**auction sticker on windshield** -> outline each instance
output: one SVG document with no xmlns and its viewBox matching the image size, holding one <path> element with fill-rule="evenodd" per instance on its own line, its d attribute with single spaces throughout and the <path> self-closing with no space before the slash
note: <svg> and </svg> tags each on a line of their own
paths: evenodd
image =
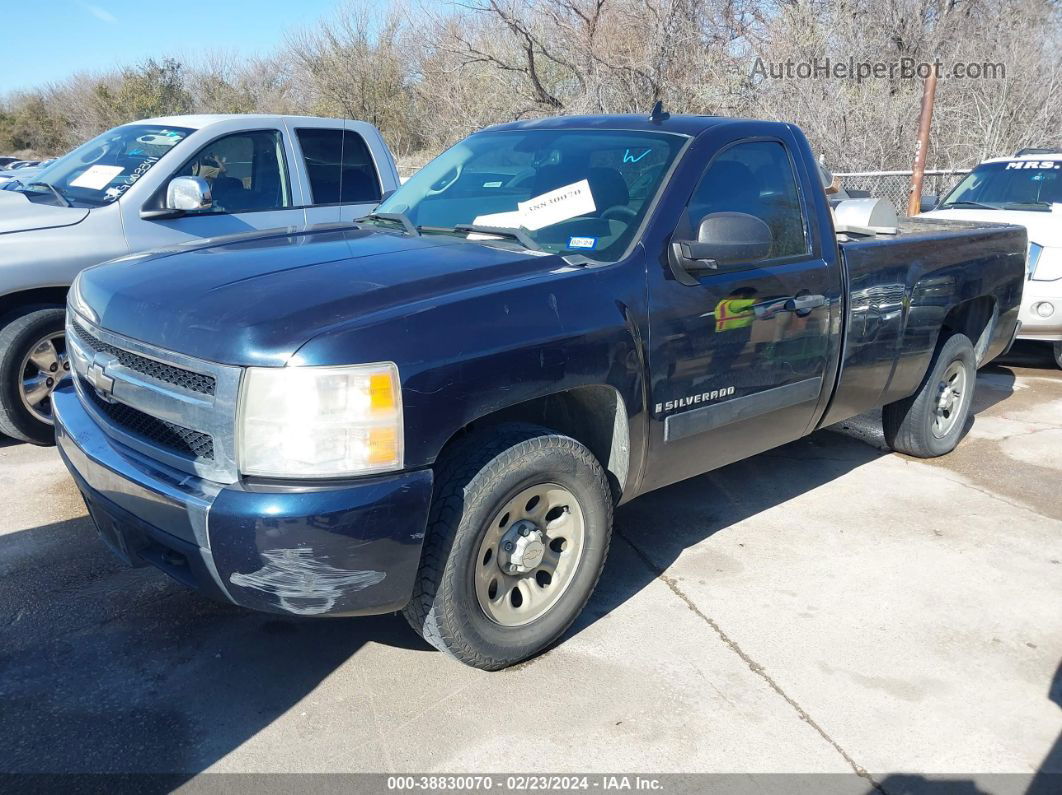
<svg viewBox="0 0 1062 795">
<path fill-rule="evenodd" d="M 478 216 L 473 221 L 474 225 L 510 228 L 521 227 L 533 231 L 573 218 L 595 212 L 596 207 L 588 181 L 584 180 L 552 190 L 534 197 L 524 202 L 518 202 L 518 210 Z"/>
<path fill-rule="evenodd" d="M 535 230 L 576 217 L 594 212 L 596 208 L 588 181 L 584 180 L 544 193 L 525 202 L 518 202 L 518 210 L 524 221 L 524 226 L 530 230 Z"/>
<path fill-rule="evenodd" d="M 93 165 L 75 179 L 69 183 L 71 187 L 78 187 L 95 190 L 103 190 L 113 179 L 124 171 L 124 166 Z"/>
</svg>

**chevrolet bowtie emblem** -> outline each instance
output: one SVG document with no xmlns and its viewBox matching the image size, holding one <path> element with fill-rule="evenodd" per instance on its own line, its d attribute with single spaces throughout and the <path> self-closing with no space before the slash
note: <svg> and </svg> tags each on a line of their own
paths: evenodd
<svg viewBox="0 0 1062 795">
<path fill-rule="evenodd" d="M 111 400 L 114 387 L 114 379 L 106 374 L 106 370 L 109 365 L 117 360 L 114 356 L 103 353 L 97 353 L 89 365 L 85 375 L 86 379 L 101 397 L 107 400 Z"/>
</svg>

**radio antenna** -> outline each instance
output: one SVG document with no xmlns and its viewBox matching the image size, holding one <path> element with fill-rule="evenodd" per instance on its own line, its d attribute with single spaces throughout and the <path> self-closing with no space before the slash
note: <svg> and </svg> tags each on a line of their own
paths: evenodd
<svg viewBox="0 0 1062 795">
<path fill-rule="evenodd" d="M 670 118 L 670 114 L 664 110 L 662 100 L 657 100 L 650 113 L 648 119 L 650 122 L 658 124 Z"/>
</svg>

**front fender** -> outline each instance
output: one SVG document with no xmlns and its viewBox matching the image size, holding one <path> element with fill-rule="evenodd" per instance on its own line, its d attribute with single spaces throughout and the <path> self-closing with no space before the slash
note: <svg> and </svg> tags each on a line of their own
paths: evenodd
<svg viewBox="0 0 1062 795">
<path fill-rule="evenodd" d="M 646 332 L 644 263 L 639 256 L 617 264 L 590 268 L 564 268 L 512 284 L 496 285 L 468 294 L 446 297 L 428 306 L 406 307 L 366 324 L 356 323 L 313 339 L 297 352 L 301 363 L 331 365 L 379 361 L 395 361 L 401 376 L 406 439 L 405 464 L 410 468 L 431 465 L 449 439 L 469 423 L 512 406 L 580 386 L 607 385 L 619 392 L 631 424 L 632 451 L 641 434 L 635 426 L 643 408 L 644 354 L 638 338 Z"/>
</svg>

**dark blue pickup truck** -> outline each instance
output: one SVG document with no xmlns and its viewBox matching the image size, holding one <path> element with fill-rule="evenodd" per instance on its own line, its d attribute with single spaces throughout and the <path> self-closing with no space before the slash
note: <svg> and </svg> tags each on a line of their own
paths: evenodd
<svg viewBox="0 0 1062 795">
<path fill-rule="evenodd" d="M 66 335 L 75 377 L 54 395 L 58 444 L 104 540 L 132 565 L 153 564 L 183 583 L 246 608 L 306 616 L 369 614 L 401 610 L 426 640 L 467 664 L 495 670 L 525 659 L 557 639 L 578 615 L 595 587 L 609 547 L 613 507 L 649 491 L 775 447 L 874 407 L 884 406 L 884 435 L 895 451 L 931 457 L 954 449 L 967 424 L 977 367 L 1003 352 L 1015 334 L 1025 266 L 1026 234 L 1020 227 L 906 220 L 896 228 L 838 237 L 809 145 L 790 124 L 708 117 L 670 117 L 658 111 L 650 116 L 559 118 L 492 126 L 444 152 L 357 224 L 273 230 L 127 257 L 84 271 L 70 292 Z"/>
</svg>

